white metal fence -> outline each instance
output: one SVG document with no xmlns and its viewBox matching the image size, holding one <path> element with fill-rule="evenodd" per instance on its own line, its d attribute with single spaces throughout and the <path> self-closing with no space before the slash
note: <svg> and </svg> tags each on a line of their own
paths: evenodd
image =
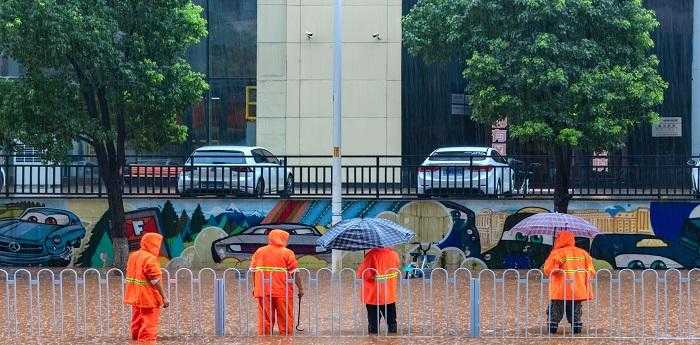
<svg viewBox="0 0 700 345">
<path fill-rule="evenodd" d="M 557 334 L 550 335 L 547 328 L 548 281 L 540 270 L 520 271 L 513 270 L 472 272 L 463 268 L 449 272 L 443 269 L 436 269 L 416 279 L 401 277 L 398 291 L 397 316 L 398 336 L 473 337 L 575 337 L 626 338 L 700 338 L 700 270 L 634 271 L 598 271 L 591 283 L 596 297 L 583 305 L 583 329 L 581 335 L 574 335 L 571 327 L 564 319 Z M 0 270 L 0 299 L 4 304 L 4 311 L 0 310 L 1 336 L 105 337 L 125 337 L 128 333 L 130 309 L 122 303 L 124 276 L 120 270 L 32 270 L 20 269 L 12 271 Z M 257 335 L 257 301 L 252 297 L 250 281 L 252 277 L 248 271 L 231 269 L 225 271 L 181 269 L 175 272 L 163 271 L 171 306 L 162 313 L 160 335 L 169 337 L 184 336 L 225 336 L 244 337 Z M 299 304 L 295 294 L 295 319 L 298 312 L 300 324 L 294 335 L 300 337 L 368 335 L 365 307 L 360 300 L 363 283 L 350 268 L 334 273 L 326 268 L 313 272 L 303 269 L 296 272 L 304 281 L 305 295 Z M 384 325 L 379 336 L 391 335 Z"/>
</svg>

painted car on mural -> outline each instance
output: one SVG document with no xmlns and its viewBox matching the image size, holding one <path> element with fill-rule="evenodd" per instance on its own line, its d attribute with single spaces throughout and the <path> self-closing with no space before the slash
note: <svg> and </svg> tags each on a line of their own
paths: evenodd
<svg viewBox="0 0 700 345">
<path fill-rule="evenodd" d="M 49 208 L 30 208 L 25 211 L 19 219 L 8 219 L 0 220 L 0 265 L 21 266 L 28 265 L 65 266 L 70 263 L 73 248 L 78 248 L 86 232 L 78 216 L 68 211 Z"/>
<path fill-rule="evenodd" d="M 219 263 L 228 258 L 235 258 L 241 260 L 249 259 L 256 250 L 261 247 L 267 245 L 268 241 L 267 236 L 272 229 L 279 229 L 288 232 L 290 236 L 288 244 L 288 248 L 295 252 L 297 257 L 311 255 L 328 262 L 330 258 L 331 251 L 316 245 L 317 239 L 323 236 L 317 229 L 309 225 L 290 223 L 280 223 L 278 224 L 267 224 L 254 226 L 244 230 L 239 234 L 234 235 L 215 241 L 212 245 L 212 255 L 215 262 Z"/>
<path fill-rule="evenodd" d="M 673 239 L 664 239 L 651 235 L 625 234 L 603 234 L 596 236 L 591 247 L 591 255 L 596 258 L 608 262 L 612 267 L 619 268 L 644 269 L 649 268 L 653 269 L 686 268 L 700 267 L 700 217 L 690 217 L 684 221 L 679 236 Z"/>
<path fill-rule="evenodd" d="M 526 208 L 518 211 L 506 218 L 503 227 L 503 232 L 497 245 L 482 254 L 482 259 L 489 268 L 505 269 L 509 268 L 522 269 L 538 268 L 542 266 L 552 247 L 552 236 L 525 236 L 519 233 L 513 233 L 510 229 L 521 221 L 532 215 L 549 211 L 539 208 Z"/>
</svg>

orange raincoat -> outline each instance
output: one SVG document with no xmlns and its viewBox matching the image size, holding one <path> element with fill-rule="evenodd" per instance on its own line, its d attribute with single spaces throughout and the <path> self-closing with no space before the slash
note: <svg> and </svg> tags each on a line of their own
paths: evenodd
<svg viewBox="0 0 700 345">
<path fill-rule="evenodd" d="M 591 256 L 584 250 L 575 246 L 575 237 L 571 232 L 563 231 L 557 236 L 551 253 L 544 264 L 544 274 L 550 278 L 550 283 L 549 292 L 551 300 L 559 300 L 578 301 L 589 300 L 593 298 L 593 293 L 590 284 L 590 280 L 594 276 L 595 272 Z"/>
<path fill-rule="evenodd" d="M 163 298 L 153 285 L 160 284 L 162 274 L 158 259 L 163 238 L 160 234 L 148 233 L 141 238 L 141 249 L 129 255 L 126 273 L 126 282 L 124 302 L 132 306 L 131 336 L 133 340 L 144 341 L 156 341 L 160 316 L 160 308 L 163 304 Z"/>
<path fill-rule="evenodd" d="M 281 335 L 291 335 L 293 331 L 294 319 L 294 308 L 293 299 L 294 283 L 289 280 L 297 269 L 298 265 L 294 252 L 286 248 L 290 234 L 281 230 L 272 230 L 268 236 L 268 245 L 258 249 L 252 257 L 250 270 L 254 272 L 254 296 L 258 301 L 258 335 L 271 335 L 274 325 L 273 314 L 275 314 L 279 330 Z"/>
<path fill-rule="evenodd" d="M 362 299 L 363 303 L 373 305 L 382 305 L 395 303 L 397 300 L 397 287 L 400 276 L 400 259 L 398 253 L 389 248 L 373 248 L 367 252 L 363 260 L 357 270 L 357 277 L 363 279 Z"/>
</svg>

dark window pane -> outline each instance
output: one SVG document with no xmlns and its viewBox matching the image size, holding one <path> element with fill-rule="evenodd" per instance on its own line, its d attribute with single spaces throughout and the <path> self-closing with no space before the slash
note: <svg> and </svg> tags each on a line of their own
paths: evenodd
<svg viewBox="0 0 700 345">
<path fill-rule="evenodd" d="M 256 78 L 256 51 L 257 29 L 256 25 L 257 1 L 245 0 L 210 0 L 210 9 L 209 13 L 210 29 L 211 77 L 216 78 Z"/>
<path fill-rule="evenodd" d="M 211 144 L 246 145 L 251 145 L 255 144 L 254 128 L 248 128 L 254 123 L 246 121 L 245 114 L 245 90 L 246 86 L 255 85 L 255 79 L 226 79 L 222 80 L 210 80 L 211 96 Z"/>
</svg>

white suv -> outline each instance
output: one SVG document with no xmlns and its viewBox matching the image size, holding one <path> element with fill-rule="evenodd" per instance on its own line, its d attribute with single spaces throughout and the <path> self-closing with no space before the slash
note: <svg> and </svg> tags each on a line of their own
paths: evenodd
<svg viewBox="0 0 700 345">
<path fill-rule="evenodd" d="M 265 148 L 259 147 L 233 146 L 207 146 L 196 149 L 186 161 L 178 177 L 178 192 L 182 194 L 215 194 L 219 195 L 245 193 L 260 196 L 274 192 L 288 195 L 293 193 L 294 183 L 293 175 L 290 169 L 286 169 L 283 163 Z"/>
<path fill-rule="evenodd" d="M 417 175 L 417 194 L 422 195 L 430 194 L 479 192 L 489 195 L 499 195 L 512 192 L 513 170 L 505 159 L 495 149 L 484 147 L 445 147 L 433 151 L 419 167 Z"/>
</svg>

